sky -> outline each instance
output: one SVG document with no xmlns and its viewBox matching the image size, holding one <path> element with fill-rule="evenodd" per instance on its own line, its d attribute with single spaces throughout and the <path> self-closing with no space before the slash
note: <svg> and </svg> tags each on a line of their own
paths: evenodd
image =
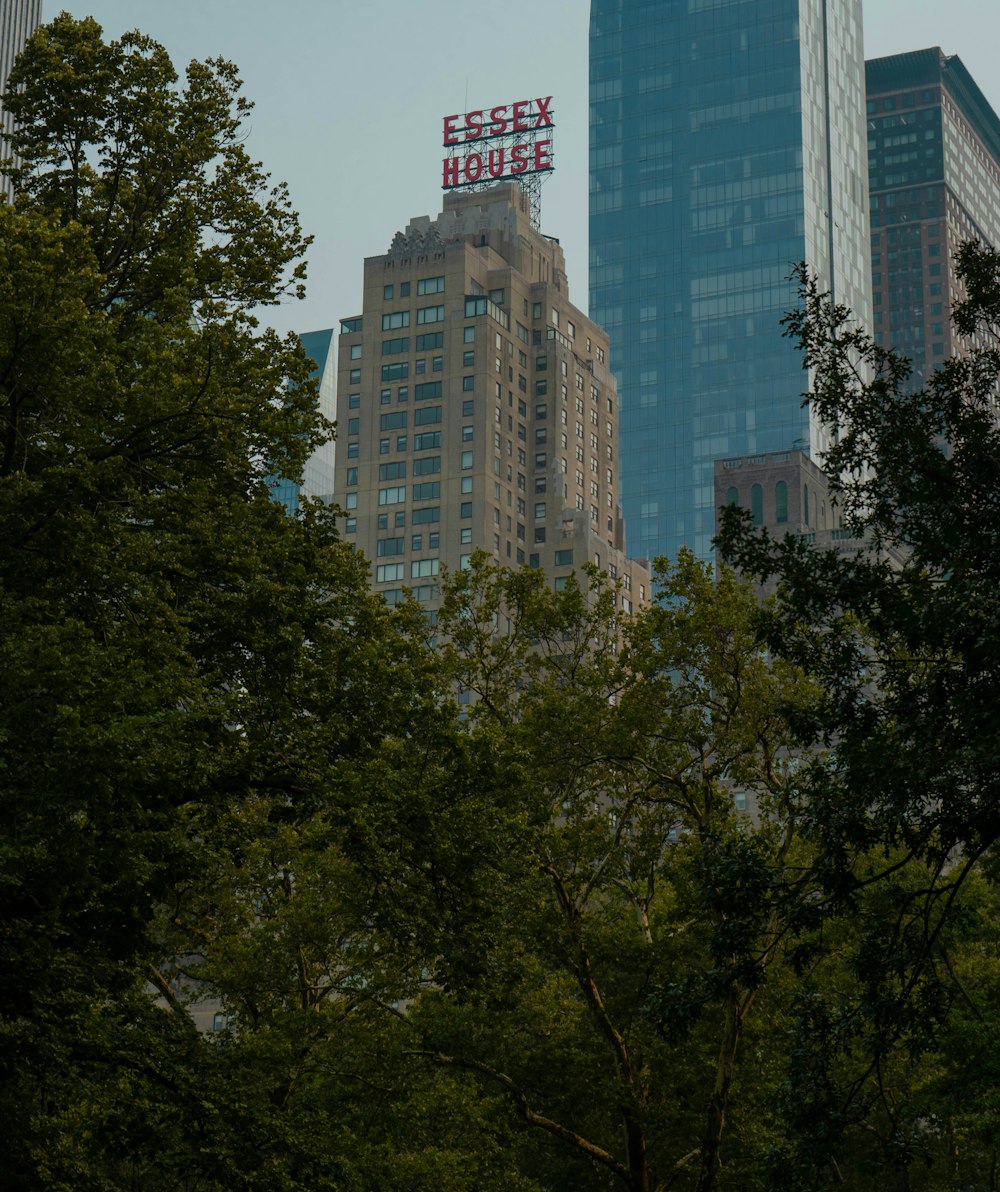
<svg viewBox="0 0 1000 1192">
<path fill-rule="evenodd" d="M 262 320 L 282 332 L 318 330 L 360 312 L 363 257 L 385 253 L 392 238 L 413 216 L 438 214 L 441 204 L 442 119 L 449 114 L 541 96 L 553 96 L 555 169 L 542 191 L 542 231 L 558 237 L 565 251 L 571 301 L 587 307 L 587 93 L 589 0 L 506 0 L 498 6 L 460 4 L 453 0 L 128 0 L 45 0 L 44 20 L 64 7 L 76 16 L 93 15 L 109 39 L 136 27 L 165 46 L 179 69 L 192 59 L 222 56 L 236 63 L 244 80 L 244 94 L 256 104 L 247 126 L 247 149 L 277 179 L 286 181 L 305 230 L 315 237 L 308 256 L 308 297 L 259 312 Z M 947 54 L 958 54 L 994 108 L 1000 113 L 1000 0 L 865 0 L 865 56 L 876 57 L 940 45 Z"/>
</svg>

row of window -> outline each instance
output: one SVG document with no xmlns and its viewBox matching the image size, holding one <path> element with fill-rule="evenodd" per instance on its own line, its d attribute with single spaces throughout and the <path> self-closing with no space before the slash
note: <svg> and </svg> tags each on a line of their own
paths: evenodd
<svg viewBox="0 0 1000 1192">
<path fill-rule="evenodd" d="M 414 458 L 412 462 L 412 472 L 413 476 L 434 474 L 441 472 L 441 459 L 439 455 Z M 384 481 L 396 479 L 405 479 L 407 474 L 407 460 L 401 460 L 379 465 L 379 480 Z M 357 484 L 357 467 L 348 467 L 347 472 L 347 486 L 353 486 Z"/>
<path fill-rule="evenodd" d="M 413 410 L 413 425 L 422 425 L 438 423 L 442 421 L 442 405 L 424 406 Z M 380 431 L 407 428 L 409 414 L 408 410 L 396 410 L 380 415 Z M 359 422 L 359 419 L 349 419 L 349 434 L 358 434 L 359 430 L 350 431 L 350 425 Z"/>
<path fill-rule="evenodd" d="M 775 520 L 779 525 L 788 522 L 788 496 L 787 483 L 782 480 L 775 483 Z M 763 507 L 763 487 L 758 483 L 751 485 L 751 495 L 750 506 L 753 525 L 762 525 L 764 520 Z M 740 496 L 738 488 L 732 486 L 727 489 L 727 504 L 734 505 L 740 504 Z"/>
<path fill-rule="evenodd" d="M 434 305 L 416 309 L 416 325 L 430 324 L 443 321 L 445 316 L 445 305 Z M 410 326 L 410 310 L 391 312 L 382 315 L 382 331 L 402 329 Z"/>
<path fill-rule="evenodd" d="M 414 351 L 419 352 L 432 351 L 443 348 L 444 336 L 443 332 L 421 334 L 413 337 Z M 383 356 L 404 354 L 410 351 L 411 338 L 407 336 L 386 339 L 382 341 L 381 353 Z"/>
<path fill-rule="evenodd" d="M 376 545 L 376 558 L 390 558 L 407 553 L 407 540 L 405 535 L 396 535 L 391 537 L 378 539 Z M 428 549 L 435 550 L 439 548 L 440 540 L 440 531 L 431 531 L 426 534 L 422 533 L 410 534 L 409 547 L 411 551 L 418 552 L 424 549 L 425 536 Z M 472 526 L 460 528 L 460 544 L 470 545 L 472 541 Z M 414 518 L 415 525 L 419 519 Z"/>
<path fill-rule="evenodd" d="M 443 276 L 436 276 L 417 280 L 417 296 L 443 292 L 445 287 L 445 280 Z M 401 298 L 410 297 L 411 284 L 408 280 L 398 284 L 398 296 Z M 394 284 L 386 284 L 383 288 L 383 300 L 388 301 L 394 300 L 396 290 Z"/>
<path fill-rule="evenodd" d="M 410 578 L 425 578 L 437 576 L 439 572 L 439 561 L 436 557 L 412 561 L 410 565 Z M 376 582 L 384 582 L 399 581 L 405 579 L 405 563 L 394 563 L 392 564 L 384 564 L 376 566 Z"/>
</svg>

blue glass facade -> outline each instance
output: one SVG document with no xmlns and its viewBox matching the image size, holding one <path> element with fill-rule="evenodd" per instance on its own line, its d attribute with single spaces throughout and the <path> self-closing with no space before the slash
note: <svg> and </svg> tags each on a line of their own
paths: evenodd
<svg viewBox="0 0 1000 1192">
<path fill-rule="evenodd" d="M 781 333 L 780 320 L 796 299 L 788 276 L 794 263 L 805 258 L 840 300 L 870 323 L 863 65 L 860 0 L 591 0 L 590 301 L 592 317 L 608 329 L 621 400 L 621 484 L 632 554 L 673 555 L 682 544 L 709 559 L 715 518 L 713 459 L 799 447 L 814 456 L 822 452 L 823 434 L 801 402 L 807 383 L 798 354 Z"/>
<path fill-rule="evenodd" d="M 291 513 L 297 510 L 300 496 L 317 497 L 332 501 L 334 458 L 334 443 L 326 443 L 311 455 L 304 465 L 301 486 L 289 480 L 274 480 L 271 485 L 272 493 Z M 319 379 L 319 408 L 323 416 L 331 420 L 335 417 L 335 370 L 333 364 L 333 328 L 299 334 L 299 338 L 306 353 L 316 364 L 311 376 Z"/>
</svg>

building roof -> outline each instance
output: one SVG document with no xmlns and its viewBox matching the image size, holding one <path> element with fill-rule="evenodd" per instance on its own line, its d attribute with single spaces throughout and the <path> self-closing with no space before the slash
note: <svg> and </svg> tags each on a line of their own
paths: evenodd
<svg viewBox="0 0 1000 1192">
<path fill-rule="evenodd" d="M 866 89 L 869 96 L 918 86 L 940 84 L 944 86 L 994 157 L 1000 162 L 1000 119 L 958 56 L 944 54 L 940 46 L 866 61 Z"/>
</svg>

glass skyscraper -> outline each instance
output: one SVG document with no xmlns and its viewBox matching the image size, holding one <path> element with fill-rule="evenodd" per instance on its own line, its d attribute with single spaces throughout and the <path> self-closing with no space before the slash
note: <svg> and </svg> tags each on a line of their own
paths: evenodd
<svg viewBox="0 0 1000 1192">
<path fill-rule="evenodd" d="M 311 497 L 332 500 L 334 477 L 334 443 L 325 443 L 307 459 L 303 469 L 302 483 L 298 484 L 288 479 L 272 480 L 271 487 L 274 497 L 285 504 L 290 512 L 296 512 L 301 497 Z M 331 420 L 335 417 L 336 395 L 336 383 L 334 363 L 333 328 L 301 333 L 299 337 L 306 354 L 316 364 L 311 375 L 319 380 L 319 411 L 325 417 Z"/>
<path fill-rule="evenodd" d="M 23 50 L 28 39 L 42 19 L 42 0 L 0 0 L 0 96 L 6 90 L 9 73 L 17 57 Z M 13 131 L 13 124 L 0 103 L 0 134 L 7 135 Z M 0 193 L 12 197 L 13 192 L 7 178 L 0 178 Z M 0 136 L 0 158 L 8 156 L 9 150 Z"/>
<path fill-rule="evenodd" d="M 801 403 L 807 381 L 798 352 L 782 335 L 781 318 L 797 302 L 789 271 L 804 259 L 826 287 L 870 326 L 869 241 L 861 0 L 592 0 L 590 39 L 590 305 L 592 317 L 608 329 L 621 400 L 621 494 L 633 555 L 674 555 L 682 544 L 708 560 L 715 525 L 713 459 L 799 449 L 817 459 L 824 447 L 824 431 Z"/>
</svg>

